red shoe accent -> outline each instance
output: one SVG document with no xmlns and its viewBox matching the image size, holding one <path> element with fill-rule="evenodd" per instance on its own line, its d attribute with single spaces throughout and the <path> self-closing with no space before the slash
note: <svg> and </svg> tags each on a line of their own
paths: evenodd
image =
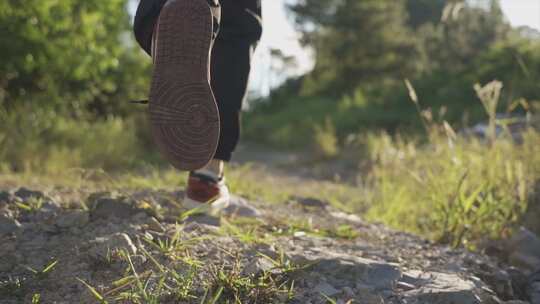
<svg viewBox="0 0 540 304">
<path fill-rule="evenodd" d="M 210 203 L 220 195 L 220 190 L 219 186 L 217 182 L 213 181 L 209 178 L 204 178 L 190 174 L 187 187 L 186 194 L 188 198 L 197 202 L 204 203 Z"/>
</svg>

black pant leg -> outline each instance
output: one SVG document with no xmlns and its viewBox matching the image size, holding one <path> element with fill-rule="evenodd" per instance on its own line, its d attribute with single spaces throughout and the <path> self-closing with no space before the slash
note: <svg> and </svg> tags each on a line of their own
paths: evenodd
<svg viewBox="0 0 540 304">
<path fill-rule="evenodd" d="M 219 143 L 215 157 L 220 160 L 229 161 L 240 137 L 240 115 L 242 104 L 246 96 L 249 75 L 251 67 L 251 58 L 262 32 L 261 11 L 260 0 L 221 0 L 222 13 L 220 29 L 212 51 L 211 84 L 217 101 L 220 114 L 221 128 Z"/>
</svg>

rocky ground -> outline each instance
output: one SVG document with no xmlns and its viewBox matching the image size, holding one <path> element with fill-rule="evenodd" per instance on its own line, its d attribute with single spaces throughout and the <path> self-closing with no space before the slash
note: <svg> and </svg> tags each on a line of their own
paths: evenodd
<svg viewBox="0 0 540 304">
<path fill-rule="evenodd" d="M 236 199 L 221 217 L 186 213 L 180 204 L 182 193 L 164 190 L 105 192 L 94 193 L 66 188 L 42 189 L 37 190 L 17 187 L 0 190 L 0 303 L 327 303 L 431 303 L 452 304 L 485 303 L 537 303 L 526 270 L 510 267 L 488 256 L 436 245 L 420 238 L 365 222 L 355 215 L 346 214 L 315 198 L 295 198 L 282 205 Z"/>
</svg>

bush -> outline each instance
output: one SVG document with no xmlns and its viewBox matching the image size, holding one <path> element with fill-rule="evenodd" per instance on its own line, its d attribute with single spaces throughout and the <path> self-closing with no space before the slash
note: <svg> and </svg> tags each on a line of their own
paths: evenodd
<svg viewBox="0 0 540 304">
<path fill-rule="evenodd" d="M 109 170 L 129 169 L 147 162 L 156 163 L 157 158 L 149 143 L 149 136 L 145 132 L 146 120 L 142 117 L 135 115 L 126 119 L 114 117 L 92 122 L 57 116 L 54 112 L 43 110 L 21 111 L 13 113 L 0 113 L 0 120 L 6 122 L 0 131 L 0 164 L 12 171 L 19 171 L 57 173 L 72 168 L 97 168 Z"/>
</svg>

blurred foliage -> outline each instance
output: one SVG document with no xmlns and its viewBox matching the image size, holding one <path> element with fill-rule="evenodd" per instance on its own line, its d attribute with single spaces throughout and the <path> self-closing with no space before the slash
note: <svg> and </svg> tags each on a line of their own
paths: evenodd
<svg viewBox="0 0 540 304">
<path fill-rule="evenodd" d="M 524 136 L 523 144 L 518 147 L 509 139 L 498 139 L 489 147 L 480 141 L 473 139 L 450 139 L 441 124 L 430 128 L 432 134 L 429 145 L 418 145 L 416 141 L 390 137 L 386 134 L 369 137 L 368 142 L 370 146 L 371 158 L 374 162 L 373 169 L 369 177 L 373 184 L 372 203 L 368 209 L 367 216 L 372 220 L 381 221 L 396 228 L 414 232 L 453 246 L 475 246 L 477 241 L 508 236 L 514 224 L 521 222 L 528 208 L 538 210 L 538 202 L 534 203 L 535 185 L 540 178 L 540 135 L 532 130 Z"/>
<path fill-rule="evenodd" d="M 468 137 L 463 134 L 458 135 L 446 121 L 435 121 L 430 111 L 422 109 L 415 98 L 414 88 L 408 84 L 411 97 L 425 126 L 429 141 L 425 144 L 420 144 L 415 140 L 392 137 L 384 133 L 377 136 L 370 136 L 365 141 L 373 163 L 369 178 L 375 191 L 371 195 L 372 203 L 367 216 L 396 227 L 425 235 L 444 243 L 457 247 L 462 245 L 474 248 L 479 241 L 509 236 L 515 224 L 522 223 L 527 212 L 539 208 L 535 201 L 536 185 L 540 178 L 540 134 L 536 131 L 539 121 L 529 118 L 526 123 L 520 122 L 520 133 L 516 133 L 516 123 L 511 120 L 498 119 L 495 110 L 500 99 L 502 83 L 494 81 L 484 86 L 474 85 L 477 95 L 485 109 L 489 123 L 483 138 Z"/>
<path fill-rule="evenodd" d="M 306 95 L 324 93 L 335 93 L 340 94 L 351 91 L 360 83 L 368 85 L 392 80 L 415 72 L 416 68 L 415 61 L 410 59 L 419 55 L 414 40 L 410 39 L 412 32 L 406 25 L 405 5 L 404 1 L 358 1 L 354 0 L 336 1 L 328 1 L 306 0 L 292 6 L 305 44 L 312 46 L 315 50 L 315 56 L 316 64 L 314 70 L 308 75 L 304 81 L 301 92 Z"/>
<path fill-rule="evenodd" d="M 414 110 L 406 103 L 410 96 L 402 81 L 408 78 L 417 89 L 421 103 L 438 116 L 442 116 L 454 126 L 463 126 L 485 118 L 483 108 L 476 98 L 473 83 L 485 83 L 497 79 L 505 84 L 497 112 L 523 112 L 530 110 L 514 106 L 522 97 L 537 105 L 540 98 L 540 35 L 530 34 L 535 30 L 523 31 L 512 29 L 505 19 L 497 0 L 478 3 L 450 0 L 421 0 L 393 1 L 389 0 L 347 1 L 331 0 L 327 1 L 301 0 L 289 6 L 305 45 L 314 50 L 316 63 L 313 71 L 297 79 L 290 79 L 255 106 L 247 116 L 244 129 L 248 138 L 286 147 L 298 147 L 316 143 L 316 135 L 312 126 L 325 124 L 328 117 L 335 125 L 336 133 L 341 143 L 349 134 L 368 129 L 384 129 L 392 133 L 422 130 Z"/>
<path fill-rule="evenodd" d="M 0 167 L 7 171 L 41 173 L 60 173 L 73 168 L 83 168 L 102 169 L 110 171 L 138 168 L 148 163 L 159 164 L 159 160 L 149 141 L 145 116 L 132 114 L 129 118 L 111 117 L 97 121 L 89 121 L 61 116 L 48 109 L 28 109 L 25 115 L 21 115 L 17 112 L 12 113 L 0 112 L 0 121 L 6 124 L 0 130 Z"/>
<path fill-rule="evenodd" d="M 0 63 L 0 107 L 12 112 L 24 105 L 31 105 L 31 109 L 44 108 L 53 109 L 56 113 L 80 117 L 91 115 L 104 117 L 110 114 L 125 114 L 128 110 L 126 106 L 129 99 L 144 96 L 149 65 L 149 60 L 144 59 L 130 39 L 130 17 L 126 8 L 127 0 L 95 0 L 91 1 L 73 0 L 33 0 L 23 1 L 7 0 L 0 3 L 0 55 L 3 59 Z"/>
</svg>

